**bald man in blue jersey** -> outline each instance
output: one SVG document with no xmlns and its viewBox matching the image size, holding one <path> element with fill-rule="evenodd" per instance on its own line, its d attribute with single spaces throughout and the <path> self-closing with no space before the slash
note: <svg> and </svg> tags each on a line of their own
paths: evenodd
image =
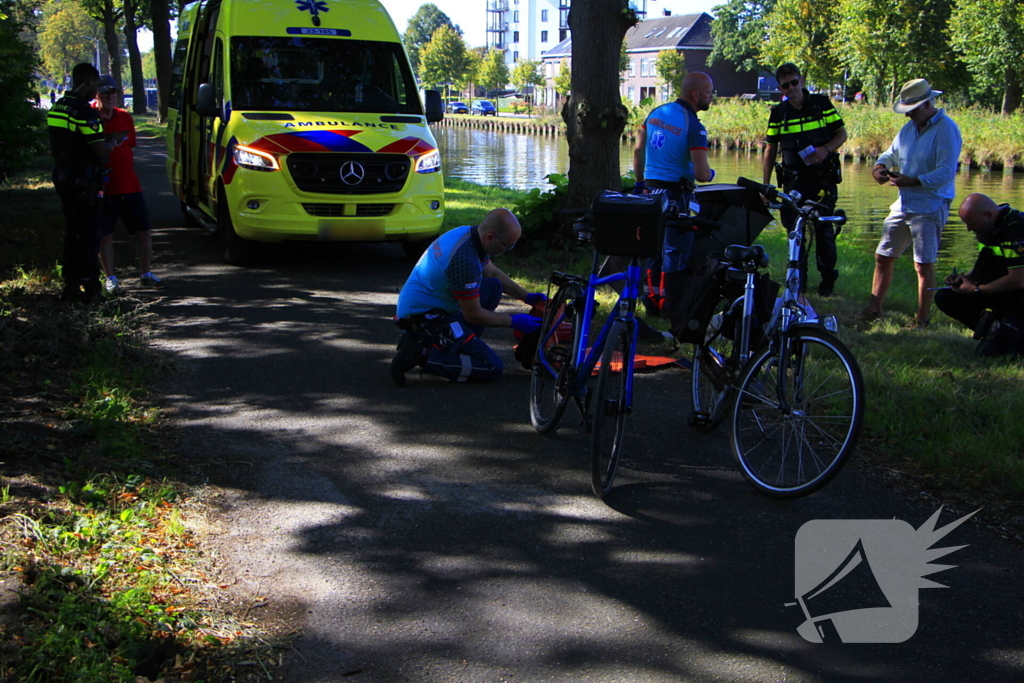
<svg viewBox="0 0 1024 683">
<path fill-rule="evenodd" d="M 492 258 L 512 250 L 521 235 L 522 229 L 516 217 L 506 209 L 495 209 L 487 214 L 479 225 L 458 227 L 438 237 L 422 255 L 400 292 L 396 317 L 397 324 L 404 331 L 391 364 L 391 376 L 397 387 L 405 385 L 405 372 L 418 366 L 428 373 L 445 377 L 453 381 L 493 381 L 503 377 L 503 362 L 481 338 L 486 327 L 509 327 L 522 332 L 532 332 L 539 328 L 540 319 L 527 313 L 505 314 L 494 311 L 505 293 L 532 306 L 547 299 L 544 293 L 529 293 L 493 264 Z"/>
</svg>

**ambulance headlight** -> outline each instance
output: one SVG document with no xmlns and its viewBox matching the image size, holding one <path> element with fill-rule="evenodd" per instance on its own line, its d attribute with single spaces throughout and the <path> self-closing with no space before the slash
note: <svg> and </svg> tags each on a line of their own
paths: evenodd
<svg viewBox="0 0 1024 683">
<path fill-rule="evenodd" d="M 441 164 L 440 161 L 440 155 L 438 151 L 434 150 L 418 157 L 416 161 L 416 172 L 421 173 L 431 173 L 440 171 Z"/>
<path fill-rule="evenodd" d="M 272 171 L 279 170 L 279 165 L 276 159 L 273 155 L 247 147 L 239 145 L 234 148 L 234 159 L 237 165 L 251 170 L 262 171 Z"/>
</svg>

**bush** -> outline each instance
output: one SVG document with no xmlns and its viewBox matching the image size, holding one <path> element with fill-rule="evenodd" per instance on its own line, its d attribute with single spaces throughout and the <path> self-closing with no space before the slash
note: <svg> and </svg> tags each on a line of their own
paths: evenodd
<svg viewBox="0 0 1024 683">
<path fill-rule="evenodd" d="M 540 188 L 534 188 L 515 204 L 513 211 L 519 220 L 523 230 L 521 240 L 532 249 L 542 250 L 547 248 L 572 247 L 572 242 L 568 240 L 570 232 L 564 229 L 558 215 L 563 206 L 568 193 L 568 175 L 552 173 L 544 177 L 554 187 L 543 193 Z"/>
<path fill-rule="evenodd" d="M 37 64 L 33 51 L 28 44 L 19 39 L 19 32 L 23 27 L 13 16 L 13 3 L 9 0 L 0 0 L 0 111 L 4 111 L 4 124 L 0 128 L 0 184 L 4 184 L 9 176 L 25 168 L 31 156 L 43 150 L 44 116 L 42 111 L 35 108 L 31 102 L 35 88 L 33 71 Z"/>
</svg>

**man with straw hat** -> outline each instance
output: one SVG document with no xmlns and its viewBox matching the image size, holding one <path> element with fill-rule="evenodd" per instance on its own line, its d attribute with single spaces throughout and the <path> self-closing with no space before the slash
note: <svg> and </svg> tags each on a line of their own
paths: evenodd
<svg viewBox="0 0 1024 683">
<path fill-rule="evenodd" d="M 915 265 L 918 277 L 918 309 L 911 328 L 918 329 L 928 326 L 935 285 L 935 267 L 940 239 L 954 194 L 954 182 L 962 144 L 961 134 L 955 122 L 933 104 L 934 97 L 943 93 L 932 88 L 926 79 L 918 78 L 904 84 L 893 110 L 909 118 L 890 146 L 876 161 L 871 173 L 877 182 L 898 188 L 899 196 L 890 208 L 877 249 L 871 296 L 867 307 L 859 316 L 865 320 L 874 320 L 882 315 L 884 299 L 892 281 L 895 261 L 912 242 Z"/>
</svg>

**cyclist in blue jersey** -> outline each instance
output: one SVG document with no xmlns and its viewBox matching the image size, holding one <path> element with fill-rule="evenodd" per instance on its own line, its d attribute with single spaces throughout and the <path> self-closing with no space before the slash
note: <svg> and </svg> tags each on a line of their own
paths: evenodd
<svg viewBox="0 0 1024 683">
<path fill-rule="evenodd" d="M 526 313 L 502 314 L 494 312 L 504 293 L 531 305 L 547 300 L 544 293 L 529 293 L 493 264 L 492 258 L 513 249 L 522 232 L 519 222 L 508 209 L 495 209 L 487 214 L 479 225 L 459 227 L 441 235 L 428 247 L 415 266 L 399 295 L 396 322 L 403 331 L 396 354 L 391 364 L 391 375 L 396 386 L 404 386 L 406 372 L 418 366 L 428 373 L 445 377 L 453 381 L 495 381 L 503 376 L 503 362 L 481 338 L 486 327 L 510 327 L 521 332 L 532 332 L 539 328 L 541 319 Z"/>
<path fill-rule="evenodd" d="M 676 201 L 680 208 L 688 208 L 696 214 L 695 182 L 710 182 L 715 175 L 708 162 L 706 129 L 698 119 L 698 112 L 708 110 L 713 97 L 714 84 L 710 76 L 701 72 L 692 72 L 683 79 L 678 100 L 656 107 L 639 128 L 634 153 L 634 170 L 638 188 L 649 193 L 668 192 L 670 200 Z M 686 269 L 694 237 L 693 231 L 665 230 L 662 270 L 665 274 Z"/>
</svg>

